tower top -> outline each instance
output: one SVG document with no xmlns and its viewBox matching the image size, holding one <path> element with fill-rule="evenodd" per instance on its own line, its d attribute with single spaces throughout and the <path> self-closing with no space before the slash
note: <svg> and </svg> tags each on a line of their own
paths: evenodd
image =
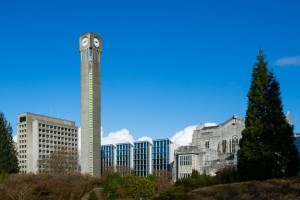
<svg viewBox="0 0 300 200">
<path fill-rule="evenodd" d="M 90 48 L 89 49 L 93 48 L 99 50 L 97 51 L 102 52 L 102 38 L 98 35 L 92 32 L 88 32 L 88 33 L 81 35 L 79 39 L 79 47 L 80 51 Z"/>
</svg>

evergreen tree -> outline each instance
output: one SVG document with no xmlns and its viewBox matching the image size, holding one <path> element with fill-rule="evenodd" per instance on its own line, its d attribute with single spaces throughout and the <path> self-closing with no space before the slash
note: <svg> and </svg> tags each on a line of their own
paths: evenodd
<svg viewBox="0 0 300 200">
<path fill-rule="evenodd" d="M 6 120 L 3 113 L 0 112 L 0 173 L 16 173 L 19 171 L 18 164 L 17 153 L 14 146 L 12 135 L 12 128 L 10 125 Z"/>
<path fill-rule="evenodd" d="M 273 72 L 270 72 L 267 66 L 268 64 L 265 60 L 265 55 L 261 49 L 260 51 L 253 69 L 251 85 L 248 95 L 248 108 L 246 113 L 245 128 L 242 133 L 242 137 L 240 145 L 240 151 L 238 161 L 238 170 L 242 179 L 246 180 L 257 179 L 263 179 L 295 175 L 298 170 L 298 154 L 294 143 L 293 128 L 286 120 L 283 112 L 283 108 L 280 93 L 280 88 L 279 83 L 276 79 Z"/>
</svg>

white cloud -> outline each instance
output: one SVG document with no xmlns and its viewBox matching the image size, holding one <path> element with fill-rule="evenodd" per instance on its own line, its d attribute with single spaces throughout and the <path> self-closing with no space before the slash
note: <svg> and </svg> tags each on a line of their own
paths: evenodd
<svg viewBox="0 0 300 200">
<path fill-rule="evenodd" d="M 123 129 L 118 131 L 109 133 L 107 137 L 102 137 L 101 144 L 104 145 L 109 144 L 124 143 L 129 142 L 133 144 L 134 140 L 132 135 L 130 135 L 129 131 L 127 129 Z"/>
<path fill-rule="evenodd" d="M 278 66 L 300 66 L 300 56 L 296 56 L 292 57 L 287 57 L 281 58 L 275 61 L 275 65 Z"/>
<path fill-rule="evenodd" d="M 173 135 L 170 139 L 173 143 L 178 144 L 182 146 L 187 145 L 192 142 L 192 138 L 193 132 L 196 128 L 196 125 L 192 125 L 194 126 L 189 126 L 178 132 Z"/>
<path fill-rule="evenodd" d="M 151 138 L 147 136 L 143 136 L 139 138 L 138 141 L 149 141 L 152 145 L 153 143 L 153 142 L 152 138 Z"/>
<path fill-rule="evenodd" d="M 17 135 L 13 136 L 13 140 L 16 144 L 17 142 Z"/>
</svg>

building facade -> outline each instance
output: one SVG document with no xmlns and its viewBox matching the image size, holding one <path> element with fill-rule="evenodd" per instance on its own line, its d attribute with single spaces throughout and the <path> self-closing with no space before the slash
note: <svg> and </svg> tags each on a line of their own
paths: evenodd
<svg viewBox="0 0 300 200">
<path fill-rule="evenodd" d="M 147 176 L 151 174 L 159 175 L 162 173 L 167 174 L 171 174 L 172 167 L 174 159 L 174 146 L 169 139 L 160 139 L 156 140 L 153 140 L 153 142 L 146 141 L 142 141 L 134 142 L 134 144 L 128 143 L 119 143 L 115 145 L 103 145 L 101 148 L 101 159 L 102 175 L 113 169 L 113 171 L 118 172 L 123 176 L 131 174 L 133 169 L 135 175 L 140 176 Z"/>
<path fill-rule="evenodd" d="M 133 168 L 133 145 L 130 143 L 118 143 L 120 144 L 116 144 L 116 171 L 120 173 L 122 176 L 131 174 L 130 173 Z"/>
<path fill-rule="evenodd" d="M 100 176 L 100 168 L 101 164 L 100 157 L 100 148 L 101 144 L 100 129 L 101 125 L 100 98 L 100 55 L 102 51 L 102 42 L 101 37 L 94 33 L 90 32 L 83 35 L 79 38 L 79 42 L 81 70 L 81 173 L 88 173 L 93 176 Z"/>
<path fill-rule="evenodd" d="M 172 168 L 171 163 L 173 162 L 172 143 L 169 139 L 159 139 L 157 140 L 153 140 L 152 160 L 152 167 L 153 173 L 160 175 L 164 174 L 167 175 L 169 171 L 170 173 Z"/>
<path fill-rule="evenodd" d="M 104 175 L 112 171 L 115 171 L 116 161 L 116 146 L 111 144 L 112 145 L 102 145 L 101 148 L 101 175 Z"/>
<path fill-rule="evenodd" d="M 18 114 L 17 135 L 18 153 L 19 167 L 21 173 L 30 173 L 28 172 L 36 173 L 43 172 L 45 169 L 42 168 L 40 161 L 50 157 L 52 152 L 63 150 L 73 151 L 71 152 L 77 153 L 78 146 L 78 127 L 75 126 L 75 122 L 61 119 L 44 116 L 25 112 L 27 113 Z"/>
<path fill-rule="evenodd" d="M 239 143 L 242 136 L 241 133 L 245 126 L 244 120 L 235 115 L 225 122 L 219 125 L 215 124 L 202 124 L 198 126 L 194 132 L 191 145 L 187 146 L 182 146 L 175 150 L 173 178 L 175 180 L 188 177 L 191 175 L 193 169 L 197 170 L 201 173 L 207 173 L 205 174 L 215 175 L 216 171 L 228 165 L 237 165 L 237 152 L 239 149 Z"/>
<path fill-rule="evenodd" d="M 147 176 L 151 174 L 152 170 L 152 147 L 153 145 L 148 141 L 137 141 L 139 142 L 134 142 L 134 171 L 136 176 Z"/>
</svg>

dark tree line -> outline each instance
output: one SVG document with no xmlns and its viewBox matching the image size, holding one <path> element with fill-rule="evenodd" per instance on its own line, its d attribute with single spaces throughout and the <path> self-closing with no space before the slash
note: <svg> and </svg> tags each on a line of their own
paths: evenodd
<svg viewBox="0 0 300 200">
<path fill-rule="evenodd" d="M 10 124 L 6 121 L 4 114 L 0 111 L 0 173 L 18 173 L 19 171 L 18 163 L 17 154 L 14 144 L 12 134 L 12 128 Z"/>
</svg>

